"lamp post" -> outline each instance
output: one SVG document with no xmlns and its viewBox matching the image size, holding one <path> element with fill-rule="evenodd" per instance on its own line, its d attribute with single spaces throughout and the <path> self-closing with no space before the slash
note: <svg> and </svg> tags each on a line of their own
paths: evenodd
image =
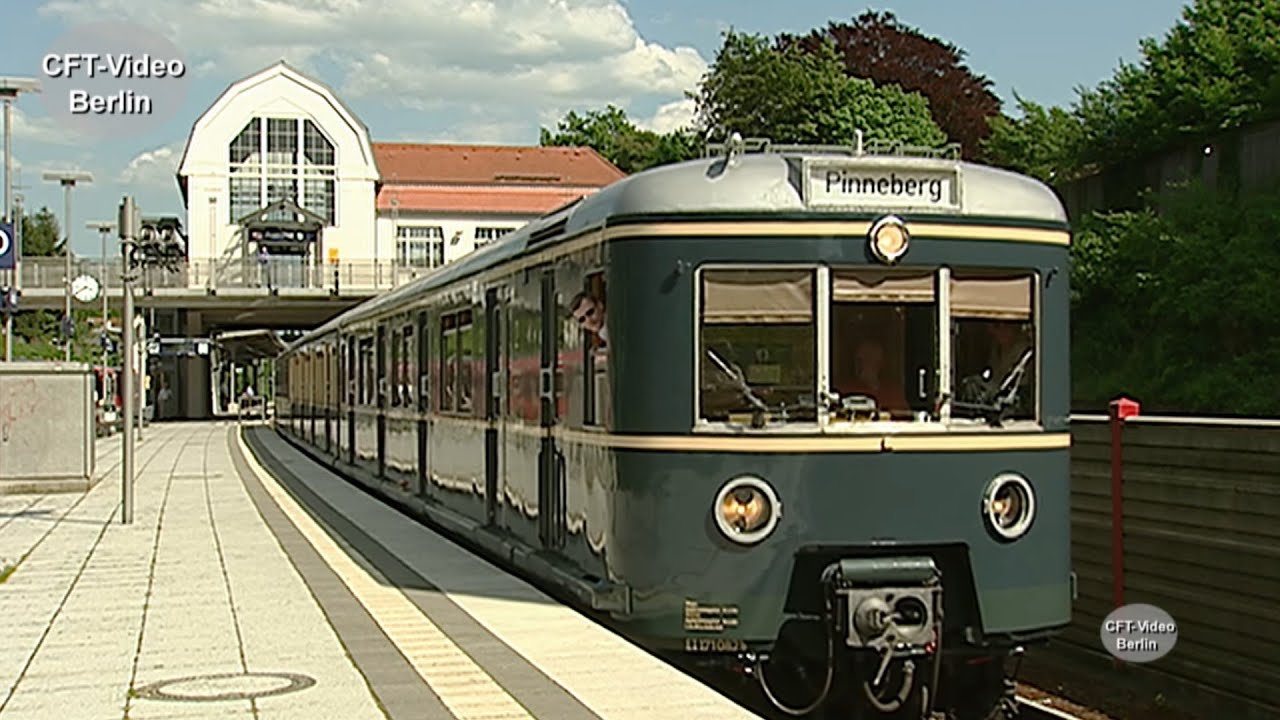
<svg viewBox="0 0 1280 720">
<path fill-rule="evenodd" d="M 107 291 L 108 285 L 108 265 L 107 261 L 108 239 L 115 226 L 115 222 L 105 221 L 88 222 L 86 227 L 99 231 L 102 245 L 100 288 L 102 296 L 102 364 L 105 372 L 108 362 L 108 352 L 107 348 L 109 335 L 108 295 Z"/>
<path fill-rule="evenodd" d="M 4 206 L 1 214 L 6 222 L 12 221 L 14 200 L 13 195 L 12 117 L 12 102 L 23 92 L 39 92 L 39 85 L 34 79 L 17 77 L 0 77 L 0 97 L 3 101 L 4 150 L 4 166 L 5 170 L 4 189 Z M 14 253 L 15 263 L 11 274 L 13 278 L 11 284 L 14 288 L 21 289 L 21 280 L 20 269 L 21 255 L 20 228 L 16 232 Z M 12 313 L 7 313 L 5 320 L 5 362 L 12 361 Z"/>
<path fill-rule="evenodd" d="M 65 288 L 65 316 L 64 321 L 67 332 L 65 360 L 69 362 L 71 358 L 72 336 L 71 291 L 72 275 L 71 262 L 71 190 L 79 183 L 93 183 L 93 175 L 85 171 L 71 170 L 69 171 L 47 171 L 43 173 L 43 180 L 50 182 L 58 182 L 64 187 L 65 211 L 64 221 L 65 235 L 64 246 L 65 268 L 64 284 Z"/>
</svg>

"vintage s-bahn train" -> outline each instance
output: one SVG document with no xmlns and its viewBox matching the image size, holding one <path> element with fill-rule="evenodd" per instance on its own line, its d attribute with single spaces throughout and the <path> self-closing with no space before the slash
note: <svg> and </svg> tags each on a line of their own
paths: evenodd
<svg viewBox="0 0 1280 720">
<path fill-rule="evenodd" d="M 1069 623 L 1073 583 L 1069 551 L 1069 228 L 1062 204 L 1034 179 L 940 155 L 838 148 L 747 146 L 737 138 L 706 158 L 643 171 L 552 213 L 441 269 L 346 312 L 289 346 L 278 364 L 277 428 L 320 460 L 411 511 L 561 589 L 654 651 L 691 654 L 736 668 L 776 706 L 791 715 L 838 707 L 869 716 L 992 718 L 1014 713 L 1006 660 Z"/>
</svg>

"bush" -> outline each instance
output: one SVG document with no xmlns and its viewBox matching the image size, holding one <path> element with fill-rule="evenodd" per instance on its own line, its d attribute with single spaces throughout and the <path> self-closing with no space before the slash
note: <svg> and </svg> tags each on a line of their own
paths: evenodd
<svg viewBox="0 0 1280 720">
<path fill-rule="evenodd" d="M 1280 191 L 1275 190 L 1239 197 L 1192 185 L 1168 190 L 1153 198 L 1157 211 L 1099 214 L 1085 219 L 1077 228 L 1073 251 L 1073 408 L 1080 411 L 1102 409 L 1113 396 L 1123 393 L 1139 398 L 1150 412 L 1220 415 L 1280 415 L 1280 317 L 1274 310 L 1280 306 Z"/>
</svg>

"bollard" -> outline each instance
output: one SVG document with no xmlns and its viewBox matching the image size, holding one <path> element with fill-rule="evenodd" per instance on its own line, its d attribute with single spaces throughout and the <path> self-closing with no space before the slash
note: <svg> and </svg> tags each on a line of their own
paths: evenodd
<svg viewBox="0 0 1280 720">
<path fill-rule="evenodd" d="M 1110 402 L 1111 454 L 1112 563 L 1113 609 L 1124 606 L 1124 519 L 1123 496 L 1123 425 L 1127 418 L 1140 414 L 1140 403 L 1122 396 Z M 1118 667 L 1124 663 L 1117 658 L 1113 660 L 1113 665 Z"/>
</svg>

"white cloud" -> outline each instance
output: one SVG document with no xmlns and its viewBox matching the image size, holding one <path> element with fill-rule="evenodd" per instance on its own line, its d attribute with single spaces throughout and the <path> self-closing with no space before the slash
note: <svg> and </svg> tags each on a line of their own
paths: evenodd
<svg viewBox="0 0 1280 720">
<path fill-rule="evenodd" d="M 486 122 L 478 119 L 477 121 L 462 122 L 444 130 L 424 136 L 419 134 L 407 140 L 418 142 L 468 144 L 489 144 L 516 145 L 527 144 L 535 140 L 531 140 L 526 122 Z"/>
<path fill-rule="evenodd" d="M 118 175 L 115 181 L 125 185 L 155 188 L 172 189 L 176 187 L 175 174 L 184 143 L 179 142 L 140 153 L 134 157 Z"/>
<path fill-rule="evenodd" d="M 625 6 L 617 0 L 147 0 L 47 0 L 41 12 L 78 24 L 100 21 L 129 22 L 153 28 L 187 53 L 187 66 L 201 72 L 212 66 L 230 79 L 256 71 L 283 58 L 308 73 L 321 66 L 337 68 L 339 77 L 330 83 L 342 97 L 380 99 L 418 110 L 457 109 L 483 125 L 499 126 L 518 122 L 529 128 L 549 107 L 601 107 L 610 102 L 626 107 L 641 97 L 649 102 L 672 100 L 696 86 L 708 64 L 693 47 L 669 48 L 640 37 Z"/>
<path fill-rule="evenodd" d="M 634 121 L 638 127 L 662 134 L 670 132 L 678 129 L 691 127 L 696 113 L 696 105 L 694 101 L 688 98 L 661 105 L 651 118 L 638 118 Z"/>
<path fill-rule="evenodd" d="M 63 146 L 74 146 L 93 141 L 93 138 L 89 138 L 80 133 L 72 132 L 56 123 L 50 118 L 45 116 L 37 117 L 32 117 L 26 114 L 15 104 L 13 108 L 13 128 L 15 143 L 33 143 Z"/>
</svg>

